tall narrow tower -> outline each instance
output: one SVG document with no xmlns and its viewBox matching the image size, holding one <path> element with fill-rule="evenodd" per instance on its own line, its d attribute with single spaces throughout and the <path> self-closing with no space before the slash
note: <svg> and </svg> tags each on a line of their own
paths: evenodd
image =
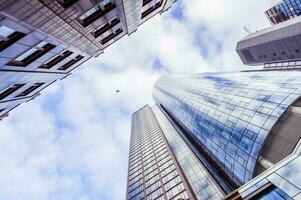
<svg viewBox="0 0 301 200">
<path fill-rule="evenodd" d="M 222 191 L 206 169 L 195 155 L 181 135 L 179 130 L 174 127 L 171 122 L 161 109 L 157 106 L 145 106 L 132 115 L 132 126 L 130 148 L 127 194 L 127 200 L 145 199 L 150 200 L 158 199 L 162 200 L 181 199 L 220 199 L 223 195 Z"/>
</svg>

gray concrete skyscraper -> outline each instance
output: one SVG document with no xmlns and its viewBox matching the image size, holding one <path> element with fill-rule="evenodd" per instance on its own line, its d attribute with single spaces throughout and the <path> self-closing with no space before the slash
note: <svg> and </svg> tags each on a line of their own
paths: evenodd
<svg viewBox="0 0 301 200">
<path fill-rule="evenodd" d="M 30 100 L 37 96 L 41 90 L 58 80 L 62 79 L 69 75 L 71 71 L 92 57 L 103 53 L 104 49 L 124 36 L 135 32 L 140 25 L 155 15 L 163 12 L 170 8 L 174 0 L 0 0 L 0 119 L 8 115 L 9 111 L 22 103 Z"/>
<path fill-rule="evenodd" d="M 257 31 L 247 36 L 237 43 L 237 51 L 240 57 L 244 64 L 253 66 L 254 65 L 264 65 L 264 70 L 280 70 L 301 69 L 301 17 L 297 15 L 293 15 L 296 17 L 287 17 L 287 19 L 280 23 L 277 23 L 265 29 Z M 290 3 L 288 4 L 295 8 L 296 12 L 300 13 L 301 1 L 299 0 L 287 0 L 281 3 L 281 8 L 292 11 L 286 4 Z"/>
<path fill-rule="evenodd" d="M 249 35 L 237 43 L 237 51 L 244 64 L 249 65 L 263 65 L 267 68 L 276 69 L 284 69 L 301 68 L 301 17 L 297 17 L 292 19 L 270 27 L 263 30 L 258 31 Z"/>
<path fill-rule="evenodd" d="M 164 76 L 154 85 L 153 96 L 156 103 L 153 107 L 145 107 L 133 114 L 132 129 L 130 148 L 129 169 L 127 199 L 180 199 L 166 194 L 181 183 L 184 187 L 171 193 L 175 196 L 185 190 L 187 194 L 184 199 L 242 199 L 246 197 L 250 199 L 293 199 L 301 196 L 301 159 L 300 155 L 301 133 L 301 72 L 262 72 L 212 73 Z M 164 180 L 168 173 L 163 172 L 171 166 L 179 175 L 178 183 L 170 187 Z M 160 161 L 166 157 L 173 162 L 165 165 Z M 153 186 L 152 178 L 156 180 L 156 186 Z M 157 194 L 156 198 L 148 195 Z M 170 175 L 172 181 L 175 177 Z M 292 169 L 293 173 L 288 172 Z"/>
</svg>

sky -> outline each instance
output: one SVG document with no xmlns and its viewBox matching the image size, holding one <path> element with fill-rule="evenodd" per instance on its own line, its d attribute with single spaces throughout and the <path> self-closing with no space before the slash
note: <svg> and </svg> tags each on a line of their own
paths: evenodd
<svg viewBox="0 0 301 200">
<path fill-rule="evenodd" d="M 0 122 L 0 199 L 7 200 L 120 200 L 125 198 L 131 118 L 132 113 L 147 104 L 153 105 L 152 94 L 152 86 L 158 78 L 165 74 L 230 71 L 237 71 L 245 68 L 235 51 L 237 41 L 247 35 L 243 27 L 247 26 L 252 32 L 270 25 L 263 12 L 272 5 L 269 0 L 178 0 L 170 10 L 162 15 L 158 15 L 141 26 L 136 33 L 125 37 L 106 49 L 104 53 L 97 58 L 92 59 L 74 71 L 71 76 L 50 86 L 36 99 L 20 106 L 11 112 L 9 117 Z M 116 93 L 116 88 L 122 92 Z"/>
</svg>

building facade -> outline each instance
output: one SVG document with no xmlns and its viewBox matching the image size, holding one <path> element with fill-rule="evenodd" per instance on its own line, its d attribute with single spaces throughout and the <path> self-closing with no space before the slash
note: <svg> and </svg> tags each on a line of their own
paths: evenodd
<svg viewBox="0 0 301 200">
<path fill-rule="evenodd" d="M 223 199 L 227 200 L 240 200 L 245 199 L 268 200 L 297 200 L 301 199 L 301 161 L 301 144 L 300 141 L 295 148 L 292 154 L 277 164 L 273 166 L 268 170 L 244 185 L 230 194 Z"/>
<path fill-rule="evenodd" d="M 256 32 L 249 35 L 240 41 L 238 42 L 236 50 L 240 57 L 243 63 L 247 65 L 264 65 L 266 69 L 289 69 L 300 68 L 301 54 L 301 17 L 297 17 L 281 23 L 262 30 Z"/>
<path fill-rule="evenodd" d="M 225 199 L 229 200 L 248 199 L 273 199 L 278 193 L 293 198 L 300 197 L 300 182 L 297 177 L 301 177 L 300 149 L 301 139 L 300 127 L 301 119 L 301 72 L 265 72 L 213 73 L 165 76 L 158 80 L 153 89 L 153 95 L 156 105 L 144 107 L 133 114 L 130 148 L 127 194 L 127 199 L 199 199 Z M 166 195 L 172 187 L 165 186 L 165 176 L 170 176 L 163 171 L 171 166 L 179 178 L 178 184 L 183 183 L 182 190 L 172 194 L 175 195 L 185 190 L 187 194 L 180 198 L 176 198 L 171 195 Z M 296 170 L 288 174 L 279 174 L 277 170 L 287 165 L 294 165 Z M 283 179 L 274 178 L 276 172 Z M 285 179 L 290 185 L 283 185 Z M 290 193 L 290 188 L 297 189 Z M 262 192 L 261 186 L 267 189 Z M 158 195 L 150 196 L 153 192 Z M 171 179 L 176 178 L 170 174 Z M 156 184 L 151 180 L 156 179 Z M 284 188 L 288 186 L 288 191 Z"/>
<path fill-rule="evenodd" d="M 213 73 L 177 76 L 166 76 L 161 78 L 154 87 L 153 95 L 156 103 L 166 110 L 186 131 L 186 133 L 199 149 L 204 158 L 208 161 L 210 170 L 216 172 L 211 174 L 219 174 L 232 189 L 245 183 L 291 154 L 301 135 L 299 131 L 301 119 L 298 113 L 300 104 L 300 95 L 301 73 L 291 72 L 242 72 L 240 73 Z M 225 191 L 229 191 L 224 185 L 220 185 Z"/>
<path fill-rule="evenodd" d="M 166 11 L 172 4 L 175 0 L 80 0 L 0 0 L 0 96 L 4 97 L 0 100 L 0 119 L 7 116 L 8 111 L 35 96 L 43 89 L 49 85 L 69 75 L 71 71 L 89 59 L 102 53 L 104 49 L 124 36 L 133 33 L 139 26 L 152 17 L 157 14 Z M 18 95 L 28 88 L 31 88 L 22 96 Z"/>
<path fill-rule="evenodd" d="M 281 0 L 281 1 L 271 8 L 265 12 L 265 13 L 269 20 L 271 24 L 277 24 L 301 15 L 301 1 L 299 0 Z"/>
<path fill-rule="evenodd" d="M 238 42 L 236 50 L 244 64 L 253 66 L 256 65 L 264 65 L 264 70 L 301 70 L 301 18 L 297 16 L 301 14 L 301 0 L 283 0 L 266 12 L 266 14 L 273 26 L 255 32 L 250 34 Z"/>
<path fill-rule="evenodd" d="M 133 114 L 130 147 L 127 192 L 126 199 L 131 200 L 145 199 L 149 200 L 160 199 L 164 200 L 193 199 L 221 199 L 224 195 L 223 191 L 218 185 L 207 170 L 197 158 L 192 150 L 180 134 L 181 131 L 175 128 L 166 114 L 159 106 L 146 106 Z"/>
</svg>

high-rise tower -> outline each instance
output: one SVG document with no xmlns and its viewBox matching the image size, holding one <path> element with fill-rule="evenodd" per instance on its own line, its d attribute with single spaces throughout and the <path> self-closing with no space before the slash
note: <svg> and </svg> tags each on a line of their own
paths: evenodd
<svg viewBox="0 0 301 200">
<path fill-rule="evenodd" d="M 291 16 L 297 16 L 295 17 L 287 17 L 287 19 L 270 27 L 255 32 L 247 36 L 238 42 L 236 50 L 244 64 L 253 66 L 256 65 L 264 65 L 264 70 L 282 70 L 301 69 L 301 17 L 296 15 L 285 14 Z M 297 11 L 300 15 L 301 1 L 299 0 L 285 0 L 277 6 L 283 8 L 285 13 L 290 11 L 295 13 Z M 294 8 L 295 12 L 290 8 Z"/>
<path fill-rule="evenodd" d="M 244 64 L 249 65 L 263 65 L 267 69 L 292 69 L 301 68 L 301 17 L 297 17 L 292 19 L 270 27 L 256 32 L 249 35 L 237 43 L 237 51 L 240 57 Z"/>
<path fill-rule="evenodd" d="M 24 102 L 28 101 L 36 96 L 40 91 L 54 82 L 68 76 L 72 70 L 87 60 L 102 53 L 104 49 L 124 36 L 133 33 L 139 26 L 152 17 L 157 14 L 166 11 L 172 4 L 175 0 L 65 0 L 0 0 L 0 119 L 8 115 L 8 111 Z"/>
<path fill-rule="evenodd" d="M 174 75 L 162 77 L 154 86 L 153 95 L 156 105 L 151 108 L 146 107 L 136 112 L 133 116 L 131 141 L 130 148 L 128 194 L 140 185 L 139 191 L 142 195 L 138 199 L 147 199 L 147 193 L 142 193 L 148 190 L 149 185 L 145 185 L 145 177 L 149 174 L 143 171 L 151 160 L 161 156 L 159 151 L 154 150 L 150 153 L 146 144 L 151 143 L 160 136 L 165 143 L 168 151 L 173 158 L 177 169 L 182 173 L 181 180 L 191 195 L 183 199 L 238 199 L 247 196 L 245 190 L 249 191 L 250 199 L 256 199 L 256 194 L 264 195 L 260 192 L 259 187 L 263 186 L 269 188 L 264 192 L 270 192 L 276 190 L 284 190 L 280 183 L 270 177 L 275 175 L 279 169 L 288 170 L 288 165 L 301 166 L 298 162 L 300 150 L 295 150 L 301 143 L 300 125 L 301 121 L 301 72 L 260 72 L 212 73 L 185 75 Z M 294 184 L 293 176 L 282 174 L 279 180 L 287 179 L 289 188 Z M 290 197 L 301 193 L 301 185 L 296 185 L 294 194 L 285 190 L 284 194 Z M 253 185 L 251 180 L 259 175 L 257 189 L 248 189 Z M 161 172 L 160 165 L 153 163 L 155 174 Z M 140 181 L 134 188 L 131 180 L 138 176 Z M 301 169 L 295 171 L 295 177 L 301 177 Z M 140 170 L 135 176 L 131 176 L 136 170 Z M 127 196 L 127 199 L 136 199 L 132 196 Z M 285 166 L 282 160 L 287 160 Z M 184 162 L 182 158 L 188 158 Z M 194 159 L 194 163 L 188 162 Z M 161 187 L 166 187 L 161 183 Z"/>
<path fill-rule="evenodd" d="M 281 1 L 271 8 L 265 12 L 266 15 L 271 23 L 272 24 L 277 24 L 282 22 L 293 18 L 301 15 L 301 1 L 299 0 L 281 0 Z"/>
<path fill-rule="evenodd" d="M 202 198 L 211 199 L 221 199 L 224 194 L 222 190 L 211 176 L 210 173 L 197 158 L 192 150 L 181 135 L 179 130 L 174 127 L 169 118 L 161 108 L 157 106 L 146 106 L 133 114 L 132 121 L 128 178 L 127 199 L 132 200 L 144 199 L 151 200 L 158 199 L 162 200 L 181 199 L 198 199 Z"/>
</svg>

